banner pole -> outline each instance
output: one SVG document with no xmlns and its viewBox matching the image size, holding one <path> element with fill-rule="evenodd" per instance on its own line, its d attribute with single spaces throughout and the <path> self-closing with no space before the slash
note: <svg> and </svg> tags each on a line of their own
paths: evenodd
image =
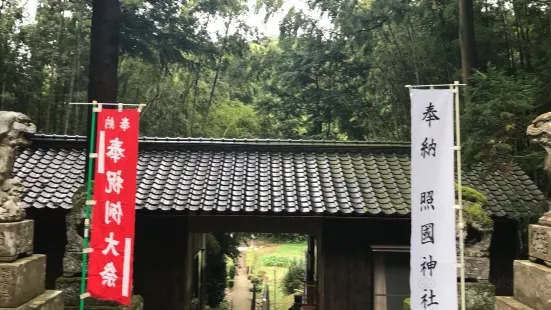
<svg viewBox="0 0 551 310">
<path fill-rule="evenodd" d="M 90 225 L 90 210 L 91 206 L 88 202 L 91 200 L 92 178 L 93 173 L 92 169 L 93 165 L 93 158 L 92 154 L 94 153 L 95 145 L 96 112 L 94 108 L 98 103 L 94 100 L 92 103 L 93 107 L 92 111 L 91 122 L 90 144 L 89 146 L 90 152 L 88 155 L 87 187 L 87 191 L 85 211 L 85 215 L 83 249 L 82 269 L 81 288 L 80 306 L 80 310 L 84 310 L 84 296 L 83 296 L 86 292 L 86 283 L 88 264 L 87 265 L 88 253 L 88 248 Z"/>
<path fill-rule="evenodd" d="M 460 261 L 460 309 L 465 310 L 466 305 L 465 300 L 465 271 L 464 248 L 464 236 L 463 232 L 464 224 L 463 218 L 462 185 L 462 171 L 461 148 L 460 125 L 460 113 L 459 90 L 459 82 L 455 80 L 453 87 L 455 98 L 455 112 L 456 148 L 455 146 L 457 165 L 457 178 L 458 204 L 457 208 L 459 211 L 459 227 L 460 231 L 459 235 Z"/>
</svg>

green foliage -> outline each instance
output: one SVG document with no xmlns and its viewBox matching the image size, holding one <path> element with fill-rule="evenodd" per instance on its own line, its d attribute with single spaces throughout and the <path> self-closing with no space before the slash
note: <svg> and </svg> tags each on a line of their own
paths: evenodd
<svg viewBox="0 0 551 310">
<path fill-rule="evenodd" d="M 236 275 L 237 271 L 237 269 L 235 265 L 231 265 L 229 268 L 228 275 L 230 279 L 234 279 Z"/>
<path fill-rule="evenodd" d="M 308 0 L 309 6 L 330 18 L 321 23 L 313 12 L 303 12 L 295 8 L 289 9 L 280 24 L 280 34 L 277 38 L 264 37 L 251 27 L 244 0 L 210 1 L 131 0 L 121 2 L 120 56 L 118 85 L 120 102 L 148 104 L 141 117 L 141 134 L 153 136 L 252 138 L 340 139 L 382 141 L 410 140 L 410 99 L 405 84 L 447 83 L 460 78 L 459 17 L 457 0 L 430 1 L 374 0 L 370 1 Z M 470 165 L 485 162 L 506 165 L 513 159 L 529 172 L 540 188 L 545 188 L 546 179 L 542 171 L 542 150 L 531 147 L 525 136 L 525 128 L 539 113 L 551 110 L 551 44 L 547 1 L 518 1 L 476 2 L 474 10 L 478 57 L 470 85 L 462 95 L 461 123 L 464 163 Z M 87 101 L 91 15 L 92 8 L 87 1 L 38 1 L 35 21 L 24 20 L 25 3 L 21 0 L 4 0 L 0 16 L 0 109 L 15 110 L 29 114 L 37 122 L 39 133 L 84 134 L 87 115 L 85 107 L 70 106 L 65 103 Z M 270 17 L 291 0 L 263 0 L 256 3 Z M 217 33 L 206 31 L 212 24 L 224 24 Z M 294 242 L 288 238 L 279 242 Z"/>
<path fill-rule="evenodd" d="M 210 307 L 215 308 L 223 301 L 225 296 L 226 280 L 226 262 L 223 255 L 215 252 L 217 251 L 212 251 L 212 247 L 207 246 L 207 258 L 206 279 L 207 303 Z"/>
<path fill-rule="evenodd" d="M 265 256 L 262 258 L 262 262 L 264 266 L 275 267 L 288 267 L 293 263 L 293 259 L 279 256 L 269 255 L 271 256 Z"/>
<path fill-rule="evenodd" d="M 229 310 L 231 309 L 231 305 L 230 304 L 227 300 L 225 300 L 221 302 L 218 307 L 217 310 Z"/>
<path fill-rule="evenodd" d="M 262 291 L 262 287 L 257 285 L 252 286 L 254 287 L 249 288 L 249 292 L 253 292 L 260 293 Z"/>
<path fill-rule="evenodd" d="M 293 294 L 297 290 L 302 288 L 304 284 L 305 270 L 305 264 L 303 260 L 294 260 L 290 265 L 282 283 L 282 287 L 283 291 L 287 294 Z"/>
<path fill-rule="evenodd" d="M 205 310 L 229 310 L 231 309 L 231 305 L 230 304 L 227 300 L 223 300 L 216 308 L 211 308 L 211 307 L 207 305 L 205 306 Z"/>
<path fill-rule="evenodd" d="M 227 288 L 228 288 L 232 289 L 234 285 L 234 281 L 233 278 L 231 278 L 227 280 Z"/>
<path fill-rule="evenodd" d="M 258 240 L 260 240 L 271 243 L 280 244 L 287 244 L 292 243 L 290 244 L 299 243 L 303 243 L 307 241 L 307 236 L 302 234 L 288 233 L 279 233 L 275 234 L 271 233 L 259 233 L 257 236 Z"/>
<path fill-rule="evenodd" d="M 504 69 L 498 69 L 494 66 L 489 66 L 486 72 L 476 72 L 472 78 L 474 87 L 468 93 L 472 101 L 466 104 L 462 118 L 463 142 L 467 163 L 476 163 L 482 161 L 510 160 L 512 155 L 519 155 L 532 151 L 524 146 L 524 152 L 522 146 L 527 145 L 526 128 L 536 116 L 538 91 L 543 87 L 535 76 L 531 74 L 527 74 L 520 76 L 509 76 Z"/>
<path fill-rule="evenodd" d="M 207 256 L 206 281 L 207 303 L 210 307 L 215 308 L 224 300 L 225 294 L 225 288 L 230 284 L 227 282 L 228 274 L 226 257 L 237 257 L 238 253 L 237 247 L 240 241 L 238 233 L 233 235 L 225 233 L 214 233 L 212 234 L 207 234 Z"/>
<path fill-rule="evenodd" d="M 314 13 L 291 8 L 280 23 L 280 36 L 273 38 L 256 35 L 248 21 L 245 2 L 241 0 L 188 2 L 135 0 L 121 2 L 119 85 L 119 102 L 146 103 L 141 122 L 141 133 L 150 136 L 192 136 L 238 138 L 281 138 L 383 140 L 410 140 L 409 95 L 403 85 L 436 83 L 458 79 L 461 65 L 458 37 L 458 7 L 455 1 L 427 1 L 375 0 L 371 1 L 309 0 L 309 7 L 331 17 L 326 23 L 320 23 Z M 541 152 L 529 147 L 524 135 L 526 125 L 539 113 L 551 109 L 551 67 L 548 61 L 551 49 L 546 2 L 528 0 L 522 3 L 497 2 L 490 5 L 478 3 L 474 11 L 478 44 L 476 71 L 463 101 L 462 116 L 463 146 L 465 163 L 494 162 L 501 156 L 507 162 L 514 157 L 528 172 L 541 169 Z M 0 108 L 21 111 L 33 116 L 41 133 L 84 134 L 87 115 L 82 107 L 68 106 L 64 102 L 86 100 L 89 53 L 91 6 L 84 1 L 40 1 L 35 21 L 23 22 L 24 1 L 7 0 L 0 14 Z M 265 9 L 267 18 L 283 7 L 285 0 L 257 1 L 257 8 Z M 231 24 L 231 32 L 220 26 L 219 33 L 209 33 L 206 27 L 214 21 Z M 542 185 L 542 173 L 534 173 L 534 178 Z"/>
</svg>

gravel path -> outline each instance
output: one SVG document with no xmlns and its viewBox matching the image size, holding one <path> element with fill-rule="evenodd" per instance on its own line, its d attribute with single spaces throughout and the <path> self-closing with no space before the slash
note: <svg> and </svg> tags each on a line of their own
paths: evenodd
<svg viewBox="0 0 551 310">
<path fill-rule="evenodd" d="M 250 310 L 251 306 L 252 293 L 249 290 L 249 282 L 247 276 L 247 272 L 245 267 L 245 260 L 243 255 L 239 257 L 239 264 L 238 273 L 235 278 L 233 290 L 232 295 L 232 310 Z"/>
</svg>

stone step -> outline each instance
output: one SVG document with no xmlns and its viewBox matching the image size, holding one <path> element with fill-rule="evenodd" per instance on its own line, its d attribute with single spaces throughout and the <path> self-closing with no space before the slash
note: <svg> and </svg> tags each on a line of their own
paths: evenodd
<svg viewBox="0 0 551 310">
<path fill-rule="evenodd" d="M 20 222 L 6 223 L 0 223 L 0 262 L 13 262 L 23 254 L 28 255 L 32 254 L 33 248 L 34 226 L 34 222 L 31 220 L 25 220 Z"/>
<path fill-rule="evenodd" d="M 0 308 L 0 310 L 64 310 L 64 305 L 63 292 L 59 291 L 45 291 L 43 294 L 16 308 Z"/>
<path fill-rule="evenodd" d="M 507 296 L 497 296 L 494 310 L 535 310 L 535 309 L 525 305 L 518 301 L 513 297 Z"/>
<path fill-rule="evenodd" d="M 522 261 L 518 260 L 514 262 L 514 295 L 515 299 L 523 304 L 536 309 L 551 309 L 551 298 L 549 298 L 549 292 L 551 292 L 551 268 L 528 261 Z"/>
<path fill-rule="evenodd" d="M 22 305 L 45 292 L 45 279 L 46 255 L 34 255 L 9 263 L 0 263 L 0 308 L 15 308 Z"/>
</svg>

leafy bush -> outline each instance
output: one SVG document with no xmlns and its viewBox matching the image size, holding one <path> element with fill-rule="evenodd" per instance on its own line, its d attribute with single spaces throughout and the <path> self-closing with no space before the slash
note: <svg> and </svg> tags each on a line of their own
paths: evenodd
<svg viewBox="0 0 551 310">
<path fill-rule="evenodd" d="M 276 256 L 270 255 L 272 256 L 267 256 L 263 257 L 262 261 L 264 265 L 264 266 L 275 267 L 289 267 L 291 264 L 293 260 L 289 258 L 282 257 Z"/>
<path fill-rule="evenodd" d="M 231 309 L 231 305 L 230 305 L 229 301 L 225 300 L 223 300 L 217 307 L 213 308 L 207 305 L 206 304 L 204 310 L 229 310 Z"/>
<path fill-rule="evenodd" d="M 227 274 L 227 268 L 226 253 L 229 252 L 224 241 L 226 237 L 224 234 L 208 234 L 207 243 L 207 248 L 206 263 L 208 267 L 205 272 L 206 282 L 205 284 L 207 293 L 207 304 L 212 308 L 216 309 L 220 303 L 224 300 L 225 294 Z"/>
<path fill-rule="evenodd" d="M 230 279 L 234 279 L 236 275 L 237 271 L 236 267 L 235 265 L 231 265 L 229 268 L 228 274 Z"/>
<path fill-rule="evenodd" d="M 262 291 L 262 287 L 257 285 L 255 286 L 254 286 L 250 288 L 249 287 L 249 292 L 253 292 L 253 290 L 258 293 Z"/>
<path fill-rule="evenodd" d="M 265 280 L 266 276 L 266 272 L 262 270 L 261 270 L 257 272 L 257 278 L 261 280 L 262 283 Z"/>
<path fill-rule="evenodd" d="M 263 282 L 263 278 L 261 278 L 257 276 L 255 276 L 251 277 L 251 280 L 250 280 L 253 285 L 259 285 Z"/>
<path fill-rule="evenodd" d="M 291 233 L 281 233 L 277 234 L 267 233 L 260 233 L 262 234 L 258 234 L 258 240 L 260 240 L 272 243 L 303 243 L 307 241 L 307 237 L 308 236 L 299 234 Z"/>
<path fill-rule="evenodd" d="M 232 289 L 234 285 L 234 281 L 233 279 L 229 279 L 227 282 L 227 287 L 231 289 L 231 287 Z"/>
<path fill-rule="evenodd" d="M 283 280 L 282 285 L 283 291 L 287 294 L 294 294 L 296 290 L 300 289 L 304 286 L 305 269 L 305 265 L 304 261 L 293 260 L 289 266 L 288 271 Z"/>
</svg>

